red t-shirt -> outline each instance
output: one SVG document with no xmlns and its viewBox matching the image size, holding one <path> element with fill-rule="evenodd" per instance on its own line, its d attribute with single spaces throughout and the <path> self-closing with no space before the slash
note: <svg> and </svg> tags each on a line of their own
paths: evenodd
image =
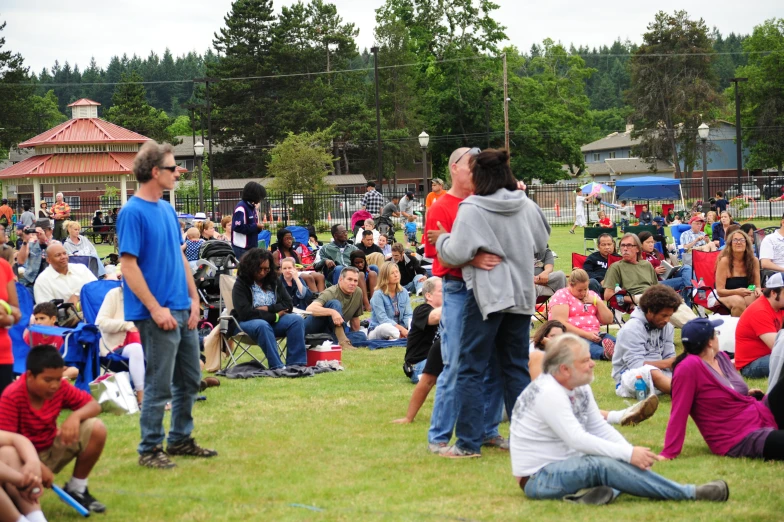
<svg viewBox="0 0 784 522">
<path fill-rule="evenodd" d="M 436 200 L 427 212 L 425 228 L 423 235 L 426 239 L 428 230 L 438 230 L 439 221 L 447 232 L 450 232 L 456 217 L 459 205 L 463 200 L 447 193 Z M 441 277 L 447 275 L 462 278 L 462 271 L 458 268 L 453 268 L 449 269 L 442 266 L 438 260 L 437 253 L 435 246 L 424 240 L 425 246 L 425 256 L 433 259 L 432 271 L 434 275 Z"/>
<path fill-rule="evenodd" d="M 24 335 L 24 339 L 30 347 L 45 345 L 52 345 L 62 352 L 62 347 L 64 343 L 64 338 L 60 336 L 51 336 L 25 330 Z"/>
<path fill-rule="evenodd" d="M 611 227 L 612 222 L 611 221 L 609 217 L 605 217 L 599 220 L 599 222 L 600 226 L 605 227 Z"/>
<path fill-rule="evenodd" d="M 750 305 L 742 314 L 736 328 L 735 335 L 736 340 L 735 367 L 739 370 L 756 360 L 767 355 L 771 354 L 771 350 L 758 336 L 769 333 L 777 333 L 781 328 L 784 317 L 784 310 L 774 311 L 766 297 L 761 296 Z"/>
<path fill-rule="evenodd" d="M 4 365 L 13 364 L 12 343 L 7 328 L 0 328 L 0 364 Z M 8 302 L 8 283 L 14 281 L 12 268 L 8 262 L 0 258 L 0 300 Z"/>
<path fill-rule="evenodd" d="M 45 402 L 39 410 L 34 410 L 31 405 L 26 384 L 26 374 L 23 374 L 19 379 L 7 387 L 0 398 L 0 430 L 21 434 L 31 441 L 37 451 L 45 450 L 52 446 L 57 432 L 57 420 L 60 413 L 63 409 L 75 411 L 83 407 L 92 401 L 91 395 L 74 387 L 66 380 L 61 381 L 60 387 L 51 399 Z"/>
</svg>

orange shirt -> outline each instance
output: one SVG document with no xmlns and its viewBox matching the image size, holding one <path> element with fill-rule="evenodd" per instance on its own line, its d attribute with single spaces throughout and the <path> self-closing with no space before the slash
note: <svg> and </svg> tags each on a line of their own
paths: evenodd
<svg viewBox="0 0 784 522">
<path fill-rule="evenodd" d="M 70 215 L 71 210 L 69 205 L 64 202 L 62 203 L 56 203 L 52 206 L 51 211 L 53 219 L 58 220 L 62 220 L 68 218 Z"/>
<path fill-rule="evenodd" d="M 447 192 L 447 191 L 442 189 L 442 191 L 438 194 L 434 193 L 436 192 L 431 192 L 427 195 L 425 204 L 427 209 L 429 209 L 433 204 L 438 199 L 444 196 Z"/>
</svg>

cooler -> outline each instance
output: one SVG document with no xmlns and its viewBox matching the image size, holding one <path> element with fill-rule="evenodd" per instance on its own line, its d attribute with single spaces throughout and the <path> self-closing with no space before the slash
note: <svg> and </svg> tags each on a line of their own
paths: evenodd
<svg viewBox="0 0 784 522">
<path fill-rule="evenodd" d="M 342 350 L 339 345 L 334 345 L 331 350 L 321 350 L 307 349 L 307 366 L 310 367 L 316 366 L 318 361 L 323 361 L 336 360 L 341 363 L 342 357 Z"/>
</svg>

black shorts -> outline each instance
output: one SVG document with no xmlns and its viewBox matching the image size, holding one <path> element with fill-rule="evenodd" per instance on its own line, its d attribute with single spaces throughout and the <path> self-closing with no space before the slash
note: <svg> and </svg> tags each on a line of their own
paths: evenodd
<svg viewBox="0 0 784 522">
<path fill-rule="evenodd" d="M 444 368 L 441 352 L 441 344 L 440 337 L 437 337 L 434 341 L 429 351 L 423 372 L 424 373 L 438 377 Z"/>
</svg>

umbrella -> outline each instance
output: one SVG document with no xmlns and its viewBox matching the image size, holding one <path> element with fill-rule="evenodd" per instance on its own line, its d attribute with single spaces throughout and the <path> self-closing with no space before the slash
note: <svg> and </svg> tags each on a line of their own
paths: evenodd
<svg viewBox="0 0 784 522">
<path fill-rule="evenodd" d="M 592 182 L 581 187 L 582 194 L 588 194 L 593 195 L 603 193 L 608 193 L 613 192 L 613 188 L 606 185 L 600 183 Z"/>
</svg>

